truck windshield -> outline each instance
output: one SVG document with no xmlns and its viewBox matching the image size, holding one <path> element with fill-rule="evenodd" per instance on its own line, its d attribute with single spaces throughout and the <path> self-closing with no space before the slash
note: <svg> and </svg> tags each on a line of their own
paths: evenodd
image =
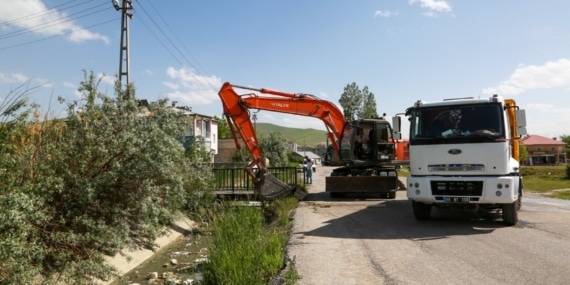
<svg viewBox="0 0 570 285">
<path fill-rule="evenodd" d="M 458 105 L 427 107 L 421 107 L 412 111 L 410 125 L 410 144 L 414 141 L 418 143 L 433 143 L 440 142 L 445 143 L 445 141 L 450 139 L 470 142 L 474 140 L 491 141 L 496 141 L 496 139 L 505 138 L 505 133 L 501 105 L 497 103 L 490 103 L 488 104 Z"/>
</svg>

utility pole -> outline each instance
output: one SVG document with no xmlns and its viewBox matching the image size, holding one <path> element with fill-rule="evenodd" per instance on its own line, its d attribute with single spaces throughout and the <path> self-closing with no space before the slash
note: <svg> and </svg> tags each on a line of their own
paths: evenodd
<svg viewBox="0 0 570 285">
<path fill-rule="evenodd" d="M 122 0 L 122 4 L 120 5 L 118 0 L 112 0 L 114 6 L 117 11 L 121 10 L 121 31 L 120 52 L 119 75 L 119 82 L 122 89 L 123 83 L 125 87 L 124 92 L 126 93 L 122 94 L 122 99 L 128 99 L 135 96 L 127 93 L 131 91 L 128 88 L 130 81 L 130 75 L 129 71 L 130 67 L 129 44 L 129 19 L 133 18 L 129 10 L 133 9 L 132 4 L 132 0 Z"/>
<path fill-rule="evenodd" d="M 254 130 L 256 133 L 256 128 L 257 114 L 259 111 L 259 109 L 256 113 L 255 111 L 252 117 L 252 118 L 254 122 Z"/>
</svg>

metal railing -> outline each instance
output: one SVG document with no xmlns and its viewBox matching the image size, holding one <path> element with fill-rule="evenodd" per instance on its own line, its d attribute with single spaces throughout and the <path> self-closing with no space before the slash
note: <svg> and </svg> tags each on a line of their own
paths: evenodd
<svg viewBox="0 0 570 285">
<path fill-rule="evenodd" d="M 214 175 L 215 175 L 216 185 L 215 187 L 216 191 L 229 191 L 233 193 L 237 191 L 254 191 L 254 182 L 252 177 L 247 172 L 245 168 L 213 168 Z M 304 173 L 301 168 L 291 167 L 269 167 L 267 169 L 269 174 L 273 175 L 278 179 L 286 184 L 292 185 L 296 185 L 305 181 Z M 257 169 L 253 169 L 254 173 L 256 173 Z"/>
</svg>

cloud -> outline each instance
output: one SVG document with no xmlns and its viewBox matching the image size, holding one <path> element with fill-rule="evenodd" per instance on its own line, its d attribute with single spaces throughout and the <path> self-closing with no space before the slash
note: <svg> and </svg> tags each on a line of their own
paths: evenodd
<svg viewBox="0 0 570 285">
<path fill-rule="evenodd" d="M 103 73 L 98 73 L 96 78 L 100 79 L 102 83 L 105 83 L 114 87 L 116 78 Z"/>
<path fill-rule="evenodd" d="M 67 81 L 65 81 L 62 83 L 64 87 L 70 88 L 73 89 L 77 88 L 75 84 L 72 83 Z"/>
<path fill-rule="evenodd" d="M 550 61 L 540 66 L 531 65 L 518 67 L 511 75 L 508 79 L 500 83 L 496 86 L 483 89 L 482 93 L 487 94 L 516 95 L 529 90 L 560 87 L 570 87 L 570 60 L 568 59 L 564 58 L 557 61 Z"/>
<path fill-rule="evenodd" d="M 398 14 L 398 12 L 394 12 L 386 10 L 386 11 L 379 10 L 374 12 L 374 17 L 383 17 L 388 18 L 393 16 L 397 16 Z"/>
<path fill-rule="evenodd" d="M 432 11 L 443 12 L 451 12 L 452 10 L 451 6 L 445 1 L 441 0 L 409 0 L 409 4 L 412 5 L 419 3 L 422 8 L 425 8 Z M 426 13 L 430 15 L 434 16 L 433 15 L 433 13 Z"/>
<path fill-rule="evenodd" d="M 183 68 L 177 69 L 170 67 L 165 71 L 168 77 L 176 82 L 163 82 L 163 84 L 169 88 L 174 90 L 166 95 L 171 99 L 176 99 L 181 103 L 183 102 L 194 106 L 197 105 L 204 105 L 219 101 L 217 88 L 222 85 L 221 79 L 214 76 L 205 76 L 197 74 L 194 69 Z"/>
<path fill-rule="evenodd" d="M 29 77 L 26 76 L 20 73 L 4 73 L 0 72 L 0 83 L 23 83 L 29 80 Z"/>
<path fill-rule="evenodd" d="M 55 86 L 56 85 L 52 82 L 46 79 L 38 78 L 36 78 L 33 80 L 39 84 L 39 86 L 46 88 L 54 88 Z"/>
<path fill-rule="evenodd" d="M 559 126 L 566 126 L 570 125 L 570 116 L 565 115 L 570 113 L 570 107 L 559 105 L 540 103 L 531 103 L 524 106 L 527 114 L 527 128 L 529 134 L 538 134 L 547 137 L 558 137 L 562 135 L 570 135 L 567 128 L 562 128 Z M 531 120 L 528 119 L 530 117 L 534 118 Z"/>
<path fill-rule="evenodd" d="M 49 36 L 68 35 L 67 39 L 73 42 L 81 42 L 91 40 L 100 40 L 109 44 L 109 39 L 101 34 L 93 33 L 80 27 L 71 20 L 72 17 L 63 12 L 60 12 L 54 9 L 47 9 L 43 2 L 39 0 L 18 1 L 8 0 L 0 0 L 0 21 L 6 21 L 12 26 L 23 30 L 14 32 L 17 34 L 28 31 L 43 36 Z"/>
</svg>

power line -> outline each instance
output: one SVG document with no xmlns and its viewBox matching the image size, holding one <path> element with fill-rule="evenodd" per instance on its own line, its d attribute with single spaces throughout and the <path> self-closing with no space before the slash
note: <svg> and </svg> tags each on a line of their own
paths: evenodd
<svg viewBox="0 0 570 285">
<path fill-rule="evenodd" d="M 31 19 L 51 14 L 58 12 L 57 8 L 63 7 L 73 2 L 77 1 L 78 0 L 73 0 L 68 2 L 57 5 L 45 10 L 30 14 L 13 20 L 7 21 L 0 23 L 0 27 L 3 26 L 10 25 Z M 66 8 L 71 8 L 85 4 L 90 2 L 92 1 L 88 0 Z"/>
<path fill-rule="evenodd" d="M 138 5 L 147 17 L 151 20 L 154 25 L 168 41 L 174 48 L 182 57 L 186 63 L 196 70 L 199 71 L 178 47 L 157 23 L 151 15 L 151 14 L 147 12 L 143 5 L 137 0 Z M 183 44 L 161 15 L 159 11 L 149 2 L 156 14 L 160 17 L 163 23 L 168 27 L 170 31 L 178 40 L 188 53 L 192 56 L 188 50 Z M 147 25 L 143 23 L 151 33 L 167 51 L 180 65 L 185 65 L 181 63 L 181 62 L 167 46 L 158 38 L 154 32 L 150 31 Z M 201 86 L 206 89 L 210 88 L 215 89 L 217 88 L 209 83 L 209 82 L 198 77 L 195 77 Z M 197 61 L 193 56 L 192 58 L 197 62 Z M 209 75 L 204 72 L 207 76 Z M 205 84 L 209 86 L 205 86 Z"/>
<path fill-rule="evenodd" d="M 50 36 L 43 38 L 15 45 L 0 48 L 0 51 L 22 46 L 39 42 L 53 38 L 64 36 L 72 33 L 75 31 L 71 31 L 60 34 L 51 36 Z M 116 21 L 118 21 L 118 19 L 111 19 L 106 21 L 86 27 L 86 29 L 106 24 Z"/>
<path fill-rule="evenodd" d="M 78 12 L 62 17 L 57 18 L 55 19 L 29 28 L 23 29 L 2 35 L 1 34 L 0 39 L 4 39 L 14 37 L 25 34 L 48 28 L 60 24 L 73 21 L 82 18 L 95 14 L 111 9 L 111 7 L 104 8 L 87 14 L 76 17 L 71 17 L 95 9 L 104 5 L 105 4 L 101 4 L 96 6 L 82 10 Z"/>
<path fill-rule="evenodd" d="M 184 44 L 176 34 L 172 28 L 168 24 L 164 18 L 152 3 L 151 1 L 148 1 L 151 6 L 156 13 L 169 30 L 174 36 L 178 42 L 179 43 L 181 44 L 184 49 L 202 70 L 202 72 L 208 76 L 209 76 L 207 71 L 199 64 L 198 60 L 194 57 L 190 51 Z M 188 63 L 190 61 L 186 59 Z"/>
</svg>

